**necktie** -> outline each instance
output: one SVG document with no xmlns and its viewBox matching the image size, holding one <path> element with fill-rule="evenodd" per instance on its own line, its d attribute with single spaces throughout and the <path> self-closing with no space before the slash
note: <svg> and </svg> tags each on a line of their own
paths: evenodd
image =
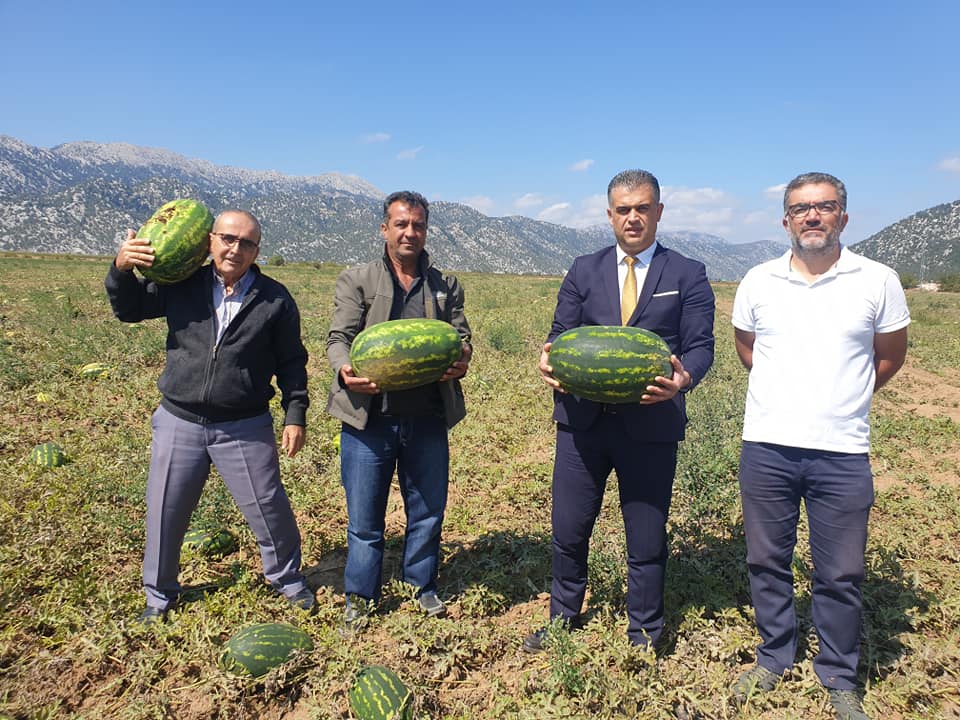
<svg viewBox="0 0 960 720">
<path fill-rule="evenodd" d="M 630 256 L 624 257 L 627 265 L 627 271 L 623 286 L 621 297 L 621 321 L 623 325 L 627 324 L 637 305 L 637 284 L 634 266 L 636 259 Z"/>
</svg>

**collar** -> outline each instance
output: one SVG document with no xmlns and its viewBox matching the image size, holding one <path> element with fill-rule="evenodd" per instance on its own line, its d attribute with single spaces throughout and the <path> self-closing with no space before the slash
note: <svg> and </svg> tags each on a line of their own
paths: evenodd
<svg viewBox="0 0 960 720">
<path fill-rule="evenodd" d="M 249 289 L 255 279 L 255 274 L 251 266 L 237 282 L 233 285 L 233 294 L 237 296 L 242 297 Z M 221 275 L 213 264 L 211 263 L 213 278 L 218 288 L 225 294 L 225 284 Z"/>
<path fill-rule="evenodd" d="M 860 268 L 859 257 L 845 246 L 841 244 L 840 255 L 835 265 L 818 278 L 817 282 L 834 275 L 858 271 Z M 790 267 L 793 252 L 791 247 L 781 257 L 771 261 L 770 272 L 771 276 L 787 279 L 799 277 Z"/>
<path fill-rule="evenodd" d="M 649 267 L 653 257 L 659 245 L 656 239 L 648 248 L 633 256 L 638 262 L 638 267 Z M 618 243 L 615 248 L 618 265 L 622 264 L 627 254 Z"/>
</svg>

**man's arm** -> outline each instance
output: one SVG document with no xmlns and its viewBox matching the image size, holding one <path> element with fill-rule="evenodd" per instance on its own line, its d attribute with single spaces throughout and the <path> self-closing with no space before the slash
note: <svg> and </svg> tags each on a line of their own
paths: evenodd
<svg viewBox="0 0 960 720">
<path fill-rule="evenodd" d="M 134 230 L 128 230 L 126 239 L 121 246 L 108 272 L 105 282 L 105 287 L 114 315 L 123 322 L 135 323 L 145 319 L 161 317 L 165 315 L 165 292 L 162 287 L 135 275 L 133 271 L 135 267 L 148 267 L 152 265 L 154 252 L 147 239 L 136 239 Z"/>
<path fill-rule="evenodd" d="M 464 311 L 464 291 L 456 278 L 451 276 L 444 277 L 447 288 L 447 308 L 449 315 L 449 322 L 457 331 L 461 338 L 462 348 L 461 357 L 448 368 L 440 381 L 447 381 L 462 378 L 467 372 L 473 353 L 473 348 L 471 343 L 472 333 Z"/>
<path fill-rule="evenodd" d="M 306 366 L 308 358 L 308 353 L 302 342 L 300 316 L 299 311 L 293 298 L 287 293 L 284 299 L 284 305 L 274 329 L 273 341 L 276 366 L 275 373 L 277 384 L 281 392 L 281 405 L 285 412 L 281 446 L 291 458 L 304 446 L 305 436 L 306 414 L 309 403 Z"/>
<path fill-rule="evenodd" d="M 753 362 L 752 358 L 755 339 L 755 333 L 737 328 L 734 328 L 735 345 L 737 353 L 741 362 L 747 370 L 751 370 Z"/>
<path fill-rule="evenodd" d="M 379 388 L 367 378 L 356 377 L 350 362 L 350 349 L 353 341 L 361 329 L 365 312 L 364 293 L 354 274 L 345 269 L 337 278 L 334 297 L 334 311 L 326 343 L 326 351 L 329 364 L 336 374 L 335 380 L 340 386 L 352 391 L 372 395 L 380 392 Z"/>
<path fill-rule="evenodd" d="M 907 327 L 888 333 L 879 333 L 874 336 L 874 365 L 876 369 L 876 376 L 874 393 L 884 385 L 897 373 L 904 363 L 907 350 Z"/>
</svg>

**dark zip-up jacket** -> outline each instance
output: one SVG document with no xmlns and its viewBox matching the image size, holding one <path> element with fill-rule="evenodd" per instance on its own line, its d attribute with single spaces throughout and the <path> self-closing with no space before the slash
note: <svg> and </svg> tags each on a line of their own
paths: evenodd
<svg viewBox="0 0 960 720">
<path fill-rule="evenodd" d="M 255 264 L 250 269 L 256 276 L 235 317 L 217 343 L 213 301 L 213 265 L 205 265 L 184 281 L 170 285 L 158 285 L 130 272 L 119 271 L 112 262 L 104 284 L 114 313 L 121 321 L 133 323 L 150 318 L 165 317 L 168 325 L 166 366 L 157 383 L 164 407 L 179 418 L 197 423 L 223 422 L 253 417 L 268 411 L 269 401 L 276 394 L 271 381 L 275 375 L 285 415 L 283 424 L 305 426 L 306 410 L 309 404 L 306 365 L 308 354 L 301 340 L 299 311 L 291 295 L 282 284 L 262 274 Z"/>
</svg>

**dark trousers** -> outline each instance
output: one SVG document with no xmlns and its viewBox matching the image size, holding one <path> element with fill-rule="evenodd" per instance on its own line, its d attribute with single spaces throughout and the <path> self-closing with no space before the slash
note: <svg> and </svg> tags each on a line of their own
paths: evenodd
<svg viewBox="0 0 960 720">
<path fill-rule="evenodd" d="M 667 551 L 665 527 L 669 511 L 677 454 L 677 443 L 638 444 L 630 439 L 623 426 L 622 416 L 604 413 L 587 431 L 576 431 L 558 424 L 552 491 L 553 507 L 552 583 L 550 616 L 574 620 L 581 613 L 587 582 L 589 540 L 600 509 L 610 470 L 616 470 L 627 548 L 627 594 L 628 636 L 634 644 L 656 643 L 663 629 L 663 590 Z"/>
<path fill-rule="evenodd" d="M 874 496 L 868 455 L 830 452 L 744 441 L 741 454 L 740 479 L 750 585 L 758 629 L 762 640 L 757 652 L 758 664 L 779 674 L 795 663 L 797 640 L 792 564 L 801 497 L 806 505 L 813 567 L 812 588 L 812 619 L 819 638 L 819 653 L 813 662 L 816 674 L 826 687 L 852 690 L 856 685 L 862 603 L 860 584 L 864 577 L 864 557 L 869 513 Z"/>
</svg>

